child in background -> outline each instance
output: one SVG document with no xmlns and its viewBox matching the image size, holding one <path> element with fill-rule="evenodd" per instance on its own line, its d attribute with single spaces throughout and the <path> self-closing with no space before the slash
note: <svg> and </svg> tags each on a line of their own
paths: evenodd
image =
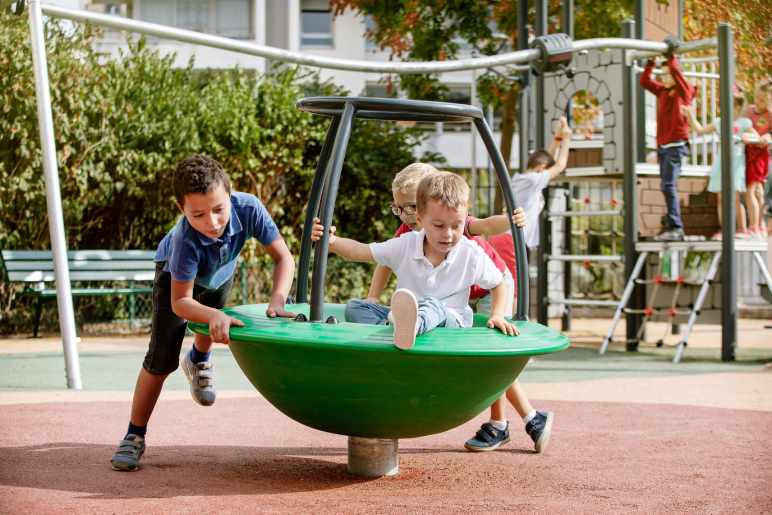
<svg viewBox="0 0 772 515">
<path fill-rule="evenodd" d="M 732 139 L 733 159 L 733 168 L 732 172 L 736 191 L 737 227 L 736 238 L 745 240 L 749 237 L 747 229 L 745 209 L 740 201 L 740 193 L 746 191 L 745 167 L 745 144 L 749 143 L 756 134 L 749 118 L 743 117 L 744 97 L 739 88 L 735 87 L 733 97 L 733 115 L 734 119 Z M 718 195 L 718 203 L 717 207 L 719 222 L 722 225 L 722 210 L 721 197 L 722 193 L 721 174 L 721 163 L 720 156 L 716 155 L 714 160 L 707 190 Z M 682 105 L 682 113 L 687 117 L 694 132 L 701 135 L 715 133 L 720 134 L 720 118 L 715 119 L 713 123 L 703 127 L 696 119 L 690 108 Z M 722 236 L 721 229 L 712 236 L 713 240 L 720 240 Z"/>
<path fill-rule="evenodd" d="M 655 239 L 659 241 L 679 241 L 684 239 L 684 231 L 681 217 L 677 186 L 683 157 L 688 153 L 689 125 L 681 111 L 681 107 L 690 105 L 696 89 L 688 83 L 673 52 L 679 44 L 677 40 L 668 38 L 664 41 L 668 44 L 668 51 L 665 55 L 667 68 L 663 72 L 659 81 L 653 79 L 652 74 L 656 64 L 654 58 L 648 61 L 640 79 L 641 86 L 657 96 L 657 134 L 656 139 L 661 181 L 661 190 L 665 197 L 667 208 L 667 225 Z"/>
<path fill-rule="evenodd" d="M 772 84 L 768 78 L 757 83 L 754 94 L 754 104 L 748 107 L 745 114 L 752 122 L 759 139 L 757 143 L 747 145 L 745 150 L 746 168 L 746 181 L 747 189 L 745 199 L 749 216 L 750 232 L 752 239 L 767 240 L 767 228 L 762 216 L 762 211 L 764 207 L 764 186 L 770 166 L 769 143 L 772 136 L 770 132 L 772 125 L 772 114 L 770 110 L 772 106 Z"/>
<path fill-rule="evenodd" d="M 511 184 L 515 198 L 515 203 L 525 209 L 526 217 L 524 232 L 527 248 L 539 247 L 539 217 L 544 205 L 544 197 L 541 191 L 547 187 L 549 183 L 563 172 L 567 165 L 572 132 L 564 116 L 559 120 L 559 127 L 555 134 L 548 150 L 536 150 L 529 156 L 526 172 L 522 173 L 514 173 L 511 178 Z M 515 264 L 514 243 L 511 234 L 505 233 L 492 236 L 489 241 L 505 262 L 514 276 Z"/>
</svg>

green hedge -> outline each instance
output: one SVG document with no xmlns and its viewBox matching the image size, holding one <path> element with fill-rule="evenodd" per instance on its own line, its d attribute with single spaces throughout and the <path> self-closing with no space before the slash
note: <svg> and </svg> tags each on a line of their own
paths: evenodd
<svg viewBox="0 0 772 515">
<path fill-rule="evenodd" d="M 263 77 L 250 70 L 195 71 L 192 61 L 186 68 L 174 68 L 172 55 L 161 56 L 141 39 L 129 43 L 128 48 L 117 60 L 95 51 L 93 43 L 98 34 L 92 29 L 47 23 L 46 36 L 57 153 L 68 248 L 151 249 L 174 224 L 179 214 L 173 202 L 170 180 L 176 162 L 194 152 L 209 154 L 223 163 L 237 189 L 257 194 L 270 210 L 294 254 L 298 254 L 305 205 L 328 120 L 303 113 L 294 106 L 298 99 L 311 94 L 347 94 L 334 84 L 321 82 L 315 73 L 292 67 L 277 67 Z M 0 22 L 0 249 L 50 249 L 31 57 L 26 18 L 1 13 Z M 366 241 L 385 238 L 395 229 L 396 221 L 388 210 L 392 174 L 414 159 L 413 151 L 420 142 L 420 133 L 388 123 L 358 122 L 350 144 L 339 192 L 335 222 L 341 233 Z M 371 267 L 340 263 L 333 257 L 329 273 L 329 297 L 336 300 L 362 295 Z M 27 329 L 29 311 L 17 288 L 3 283 L 0 287 L 0 333 Z M 270 265 L 256 244 L 244 253 L 250 265 L 249 282 L 256 300 L 270 289 Z M 51 319 L 50 328 L 57 328 L 54 310 Z"/>
</svg>

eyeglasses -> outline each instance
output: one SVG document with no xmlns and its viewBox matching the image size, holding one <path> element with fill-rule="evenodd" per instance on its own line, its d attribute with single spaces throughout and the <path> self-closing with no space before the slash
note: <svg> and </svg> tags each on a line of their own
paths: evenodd
<svg viewBox="0 0 772 515">
<path fill-rule="evenodd" d="M 414 215 L 417 211 L 416 204 L 406 204 L 404 207 L 395 205 L 392 205 L 391 208 L 392 213 L 396 216 L 400 216 L 404 213 L 406 215 Z"/>
</svg>

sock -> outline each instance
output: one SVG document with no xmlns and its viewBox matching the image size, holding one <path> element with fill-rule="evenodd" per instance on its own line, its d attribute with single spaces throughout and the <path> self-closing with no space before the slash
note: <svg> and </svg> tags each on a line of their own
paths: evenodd
<svg viewBox="0 0 772 515">
<path fill-rule="evenodd" d="M 531 410 L 524 418 L 523 416 L 523 422 L 526 424 L 532 420 L 536 415 L 537 412 L 535 410 Z"/>
<path fill-rule="evenodd" d="M 210 356 L 210 352 L 205 353 L 198 350 L 195 345 L 193 345 L 190 354 L 191 361 L 194 363 L 198 363 L 208 361 Z"/>
<path fill-rule="evenodd" d="M 144 438 L 147 430 L 147 426 L 136 426 L 130 422 L 128 428 L 126 436 L 133 434 Z"/>
<path fill-rule="evenodd" d="M 505 420 L 498 420 L 490 419 L 489 422 L 492 426 L 499 430 L 503 431 L 507 428 L 508 422 Z"/>
</svg>

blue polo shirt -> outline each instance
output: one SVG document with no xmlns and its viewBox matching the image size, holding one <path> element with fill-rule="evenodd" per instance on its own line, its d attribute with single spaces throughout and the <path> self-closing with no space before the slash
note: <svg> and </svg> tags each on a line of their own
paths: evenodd
<svg viewBox="0 0 772 515">
<path fill-rule="evenodd" d="M 165 262 L 163 270 L 169 272 L 174 280 L 185 282 L 195 280 L 195 284 L 208 289 L 217 289 L 234 275 L 237 259 L 247 239 L 254 237 L 264 246 L 273 242 L 279 235 L 278 229 L 270 215 L 260 201 L 254 195 L 233 191 L 231 195 L 231 212 L 228 226 L 220 238 L 213 239 L 195 230 L 183 216 L 159 244 L 155 257 L 155 262 Z"/>
</svg>

